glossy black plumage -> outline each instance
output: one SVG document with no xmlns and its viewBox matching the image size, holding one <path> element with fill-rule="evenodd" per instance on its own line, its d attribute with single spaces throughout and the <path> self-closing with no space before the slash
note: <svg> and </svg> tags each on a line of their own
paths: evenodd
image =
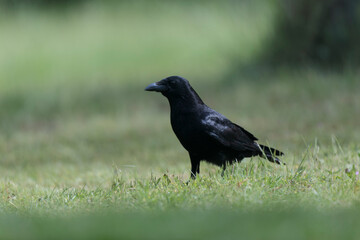
<svg viewBox="0 0 360 240">
<path fill-rule="evenodd" d="M 280 160 L 276 156 L 284 155 L 280 151 L 257 143 L 257 138 L 243 128 L 227 119 L 226 117 L 210 108 L 205 104 L 194 90 L 186 79 L 178 76 L 172 76 L 150 85 L 144 90 L 161 92 L 168 100 L 170 104 L 171 114 L 171 125 L 174 132 L 184 148 L 189 152 L 191 163 L 191 176 L 194 178 L 200 171 L 200 161 L 204 160 L 224 168 L 225 169 L 227 164 L 231 164 L 236 161 L 240 161 L 245 157 L 259 156 L 267 159 L 272 162 L 280 164 Z"/>
</svg>

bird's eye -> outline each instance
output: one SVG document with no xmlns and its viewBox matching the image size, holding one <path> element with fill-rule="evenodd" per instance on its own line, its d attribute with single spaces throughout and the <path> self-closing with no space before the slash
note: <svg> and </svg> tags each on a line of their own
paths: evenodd
<svg viewBox="0 0 360 240">
<path fill-rule="evenodd" d="M 170 85 L 175 85 L 175 80 L 170 80 Z"/>
</svg>

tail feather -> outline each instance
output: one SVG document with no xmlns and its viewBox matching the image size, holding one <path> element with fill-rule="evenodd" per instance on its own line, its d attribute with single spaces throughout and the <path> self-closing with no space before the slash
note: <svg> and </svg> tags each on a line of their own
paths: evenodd
<svg viewBox="0 0 360 240">
<path fill-rule="evenodd" d="M 278 164 L 282 164 L 281 163 L 285 165 L 285 163 L 281 162 L 279 158 L 276 157 L 279 156 L 283 156 L 284 154 L 284 153 L 276 149 L 266 146 L 259 144 L 259 145 L 262 150 L 264 156 L 263 157 L 272 162 L 274 162 Z"/>
</svg>

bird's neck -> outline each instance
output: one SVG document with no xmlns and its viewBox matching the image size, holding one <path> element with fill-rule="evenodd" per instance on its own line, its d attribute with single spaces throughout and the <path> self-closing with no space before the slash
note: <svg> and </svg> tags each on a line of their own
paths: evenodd
<svg viewBox="0 0 360 240">
<path fill-rule="evenodd" d="M 175 111 L 194 111 L 205 104 L 204 103 L 197 93 L 191 87 L 190 91 L 185 94 L 168 96 L 167 98 L 168 98 L 170 106 L 172 112 Z"/>
</svg>

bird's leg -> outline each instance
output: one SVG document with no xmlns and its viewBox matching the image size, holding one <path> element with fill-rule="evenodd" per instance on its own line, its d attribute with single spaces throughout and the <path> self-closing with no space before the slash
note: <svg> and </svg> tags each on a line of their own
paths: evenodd
<svg viewBox="0 0 360 240">
<path fill-rule="evenodd" d="M 223 168 L 221 175 L 223 178 L 226 170 L 226 165 L 227 165 L 225 161 L 222 166 L 222 170 Z"/>
<path fill-rule="evenodd" d="M 199 176 L 200 172 L 200 161 L 198 161 L 197 166 L 196 172 Z"/>
<path fill-rule="evenodd" d="M 191 178 L 194 179 L 196 178 L 196 175 L 200 173 L 200 163 L 199 161 L 193 162 L 192 160 L 191 165 Z"/>
<path fill-rule="evenodd" d="M 201 173 L 200 172 L 200 160 L 196 157 L 192 155 L 190 155 L 191 163 L 191 179 L 195 179 L 197 174 Z"/>
</svg>

